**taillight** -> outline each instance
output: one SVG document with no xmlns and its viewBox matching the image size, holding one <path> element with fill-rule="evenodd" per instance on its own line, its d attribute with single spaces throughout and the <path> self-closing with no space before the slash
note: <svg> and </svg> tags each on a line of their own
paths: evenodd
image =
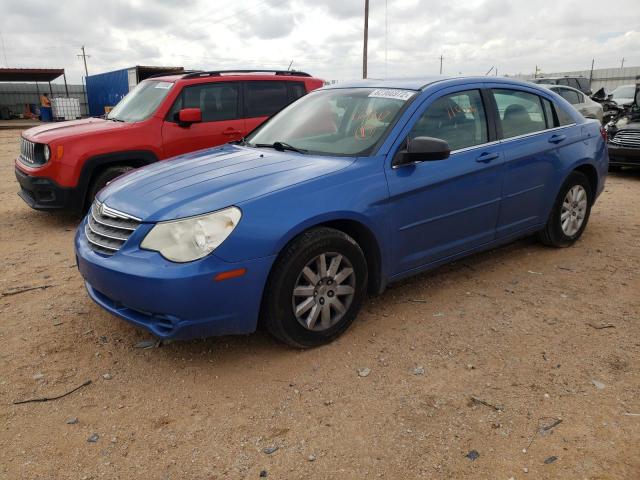
<svg viewBox="0 0 640 480">
<path fill-rule="evenodd" d="M 606 130 L 602 125 L 600 128 L 600 132 L 601 136 L 605 142 L 605 143 L 608 142 L 608 134 Z"/>
</svg>

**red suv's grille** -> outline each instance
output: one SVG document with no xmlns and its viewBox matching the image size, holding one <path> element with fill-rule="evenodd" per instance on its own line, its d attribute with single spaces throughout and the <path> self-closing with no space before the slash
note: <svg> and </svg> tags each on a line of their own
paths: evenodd
<svg viewBox="0 0 640 480">
<path fill-rule="evenodd" d="M 106 255 L 112 255 L 119 250 L 140 223 L 139 219 L 112 209 L 96 201 L 92 206 L 88 216 L 85 228 L 85 235 L 93 250 Z"/>
<path fill-rule="evenodd" d="M 46 161 L 44 155 L 43 145 L 32 142 L 21 137 L 20 152 L 20 159 L 25 165 L 32 166 L 38 166 L 43 165 Z"/>
</svg>

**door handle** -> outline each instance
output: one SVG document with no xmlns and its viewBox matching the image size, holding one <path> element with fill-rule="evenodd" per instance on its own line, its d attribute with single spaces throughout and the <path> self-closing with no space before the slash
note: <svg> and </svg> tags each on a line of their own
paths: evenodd
<svg viewBox="0 0 640 480">
<path fill-rule="evenodd" d="M 243 133 L 239 130 L 226 130 L 221 133 L 224 135 L 235 135 Z"/>
<path fill-rule="evenodd" d="M 559 143 L 565 140 L 568 137 L 565 135 L 557 135 L 555 134 L 551 136 L 548 141 L 555 144 Z"/>
<path fill-rule="evenodd" d="M 476 162 L 483 163 L 488 163 L 498 158 L 500 154 L 496 153 L 483 153 L 478 157 L 476 158 Z"/>
</svg>

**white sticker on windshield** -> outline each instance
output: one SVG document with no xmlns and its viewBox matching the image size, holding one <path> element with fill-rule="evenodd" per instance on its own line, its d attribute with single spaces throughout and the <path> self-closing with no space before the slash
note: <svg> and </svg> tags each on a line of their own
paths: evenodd
<svg viewBox="0 0 640 480">
<path fill-rule="evenodd" d="M 396 99 L 400 100 L 405 101 L 412 97 L 416 92 L 406 90 L 394 89 L 385 89 L 376 89 L 371 92 L 367 97 L 380 98 Z"/>
<path fill-rule="evenodd" d="M 171 88 L 173 84 L 168 82 L 160 82 L 156 84 L 154 88 L 166 89 L 170 89 Z"/>
</svg>

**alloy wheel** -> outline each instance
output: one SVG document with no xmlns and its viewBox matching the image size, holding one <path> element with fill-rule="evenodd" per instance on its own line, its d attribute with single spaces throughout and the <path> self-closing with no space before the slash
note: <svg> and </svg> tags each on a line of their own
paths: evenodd
<svg viewBox="0 0 640 480">
<path fill-rule="evenodd" d="M 582 185 L 574 185 L 566 194 L 562 205 L 560 218 L 562 230 L 566 236 L 573 237 L 578 232 L 583 225 L 587 210 L 587 193 Z"/>
<path fill-rule="evenodd" d="M 327 252 L 319 255 L 309 261 L 299 274 L 294 287 L 292 297 L 292 305 L 295 316 L 299 323 L 308 330 L 317 331 L 325 330 L 337 324 L 343 317 L 348 310 L 354 298 L 356 283 L 356 276 L 352 265 L 348 258 L 341 254 L 334 252 Z"/>
</svg>

